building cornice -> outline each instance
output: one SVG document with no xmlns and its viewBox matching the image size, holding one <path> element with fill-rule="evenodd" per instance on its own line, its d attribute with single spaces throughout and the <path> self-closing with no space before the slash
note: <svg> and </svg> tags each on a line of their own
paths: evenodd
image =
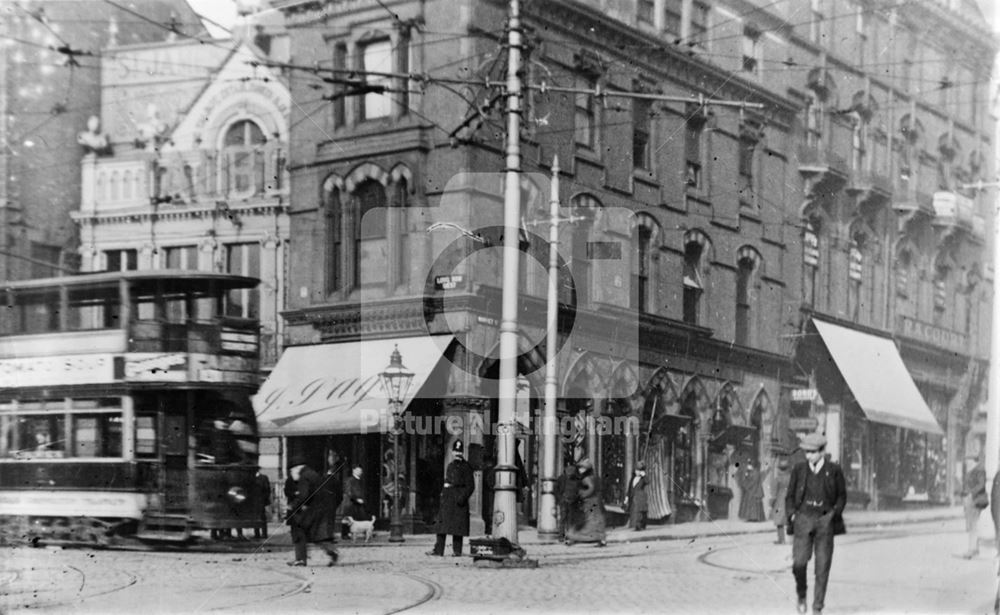
<svg viewBox="0 0 1000 615">
<path fill-rule="evenodd" d="M 122 209 L 108 212 L 84 213 L 78 211 L 70 212 L 71 219 L 79 223 L 87 223 L 95 225 L 146 222 L 153 220 L 160 222 L 166 221 L 199 220 L 219 217 L 227 215 L 221 213 L 214 202 L 211 206 L 197 204 L 176 206 L 168 204 L 157 206 L 145 206 Z M 287 203 L 283 199 L 279 199 L 250 203 L 234 204 L 227 201 L 230 214 L 242 216 L 270 216 L 288 213 Z"/>
<path fill-rule="evenodd" d="M 766 114 L 771 122 L 784 127 L 790 127 L 799 108 L 797 103 L 704 60 L 675 48 L 661 38 L 641 31 L 628 24 L 620 22 L 595 9 L 571 0 L 548 0 L 528 3 L 524 8 L 527 17 L 544 24 L 543 30 L 563 32 L 590 49 L 597 47 L 599 41 L 602 52 L 614 56 L 621 55 L 621 49 L 636 49 L 629 57 L 629 62 L 645 74 L 672 81 L 694 94 L 701 93 L 714 98 L 736 100 L 765 105 Z"/>
</svg>

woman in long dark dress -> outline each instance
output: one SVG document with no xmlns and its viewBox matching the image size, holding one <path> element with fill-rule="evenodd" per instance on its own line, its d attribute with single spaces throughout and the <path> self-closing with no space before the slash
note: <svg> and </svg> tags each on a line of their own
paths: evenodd
<svg viewBox="0 0 1000 615">
<path fill-rule="evenodd" d="M 587 459 L 582 459 L 576 464 L 580 477 L 580 505 L 583 521 L 581 526 L 570 529 L 566 535 L 566 544 L 571 545 L 577 542 L 597 543 L 597 546 L 606 546 L 606 534 L 605 515 L 602 497 L 600 479 L 594 471 L 593 464 Z"/>
<path fill-rule="evenodd" d="M 760 471 L 751 461 L 746 461 L 745 466 L 740 472 L 738 480 L 742 495 L 740 503 L 738 517 L 746 521 L 757 522 L 766 520 L 763 502 L 763 489 Z"/>
</svg>

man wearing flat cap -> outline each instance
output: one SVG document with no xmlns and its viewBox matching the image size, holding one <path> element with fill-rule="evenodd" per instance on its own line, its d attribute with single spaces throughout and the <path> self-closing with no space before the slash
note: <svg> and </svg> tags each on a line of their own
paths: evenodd
<svg viewBox="0 0 1000 615">
<path fill-rule="evenodd" d="M 426 555 L 437 556 L 444 556 L 446 536 L 452 535 L 452 554 L 459 557 L 462 553 L 463 538 L 470 534 L 469 499 L 475 490 L 473 469 L 464 457 L 464 446 L 461 439 L 456 439 L 451 447 L 453 459 L 446 468 L 444 485 L 441 495 L 438 521 L 435 528 L 436 540 L 434 548 Z"/>
<path fill-rule="evenodd" d="M 813 614 L 818 615 L 822 613 L 834 546 L 834 536 L 845 533 L 842 515 L 847 499 L 844 475 L 839 465 L 826 458 L 825 452 L 826 438 L 818 433 L 810 433 L 801 440 L 800 449 L 805 453 L 806 461 L 797 463 L 791 473 L 786 499 L 789 533 L 793 534 L 793 570 L 796 586 L 798 613 L 806 613 L 807 573 L 808 562 L 815 551 L 815 580 L 813 604 Z"/>
</svg>

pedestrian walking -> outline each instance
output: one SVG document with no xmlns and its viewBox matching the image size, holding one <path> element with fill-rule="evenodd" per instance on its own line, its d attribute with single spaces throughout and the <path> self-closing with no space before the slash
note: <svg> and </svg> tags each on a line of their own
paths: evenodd
<svg viewBox="0 0 1000 615">
<path fill-rule="evenodd" d="M 271 504 L 271 486 L 269 478 L 258 468 L 255 477 L 254 485 L 257 508 L 257 513 L 254 526 L 253 526 L 255 538 L 268 538 L 268 509 Z"/>
<path fill-rule="evenodd" d="M 963 504 L 968 542 L 968 550 L 960 556 L 965 559 L 970 559 L 978 555 L 978 534 L 977 527 L 980 514 L 989 504 L 989 496 L 986 489 L 986 475 L 982 452 L 976 457 L 967 459 L 968 468 L 963 483 Z"/>
<path fill-rule="evenodd" d="M 646 476 L 646 467 L 644 461 L 639 461 L 636 465 L 625 500 L 625 504 L 629 514 L 629 523 L 635 531 L 643 531 L 646 526 L 648 510 L 648 499 L 646 491 L 648 480 Z"/>
<path fill-rule="evenodd" d="M 789 465 L 788 458 L 782 457 L 777 461 L 777 466 L 775 480 L 775 497 L 771 500 L 772 515 L 772 519 L 777 529 L 777 537 L 775 544 L 783 545 L 785 542 L 787 514 L 786 499 L 790 478 L 788 469 Z"/>
<path fill-rule="evenodd" d="M 322 487 L 322 479 L 318 473 L 307 465 L 303 457 L 292 457 L 289 475 L 296 483 L 295 496 L 289 504 L 288 523 L 290 527 L 294 547 L 295 559 L 287 564 L 291 566 L 307 566 L 308 542 L 314 542 L 325 551 L 329 558 L 328 566 L 336 565 L 339 556 L 334 546 L 332 528 L 330 524 L 330 509 L 333 505 Z"/>
<path fill-rule="evenodd" d="M 365 507 L 363 477 L 363 470 L 360 465 L 355 465 L 352 469 L 352 475 L 345 480 L 342 499 L 338 512 L 341 522 L 341 538 L 347 540 L 350 536 L 350 525 L 347 521 L 348 517 L 358 520 L 369 519 Z"/>
<path fill-rule="evenodd" d="M 437 556 L 444 556 L 446 536 L 452 535 L 452 552 L 454 556 L 462 555 L 463 538 L 470 534 L 470 514 L 468 502 L 474 491 L 474 475 L 471 465 L 464 459 L 464 447 L 461 440 L 456 439 L 452 446 L 453 459 L 446 468 L 443 489 L 441 493 L 439 515 L 438 521 L 435 527 L 436 541 L 434 548 L 426 555 Z"/>
<path fill-rule="evenodd" d="M 802 439 L 800 446 L 806 457 L 806 461 L 796 464 L 791 473 L 786 500 L 786 509 L 790 515 L 788 522 L 793 527 L 793 574 L 796 586 L 798 613 L 805 613 L 807 608 L 807 564 L 815 552 L 815 579 L 813 601 L 813 615 L 820 615 L 825 605 L 825 596 L 834 547 L 834 536 L 846 533 L 842 515 L 847 500 L 844 475 L 839 465 L 825 457 L 826 437 L 812 432 Z"/>
<path fill-rule="evenodd" d="M 606 530 L 605 515 L 602 496 L 601 481 L 589 459 L 581 459 L 577 464 L 577 470 L 580 476 L 579 495 L 582 517 L 582 525 L 572 528 L 568 531 L 565 543 L 569 545 L 579 542 L 596 543 L 600 547 L 606 546 Z"/>
<path fill-rule="evenodd" d="M 560 525 L 560 539 L 565 540 L 567 532 L 577 525 L 578 519 L 579 489 L 580 479 L 575 463 L 567 463 L 563 472 L 557 479 L 556 486 L 556 494 L 559 499 Z"/>
<path fill-rule="evenodd" d="M 739 519 L 752 522 L 758 522 L 766 520 L 763 504 L 763 490 L 761 473 L 752 460 L 746 459 L 739 473 L 737 482 L 741 490 L 741 496 L 738 514 Z"/>
</svg>

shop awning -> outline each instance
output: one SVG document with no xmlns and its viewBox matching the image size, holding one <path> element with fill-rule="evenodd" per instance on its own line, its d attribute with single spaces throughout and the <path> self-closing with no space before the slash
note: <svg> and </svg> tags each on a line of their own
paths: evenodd
<svg viewBox="0 0 1000 615">
<path fill-rule="evenodd" d="M 841 374 L 866 416 L 870 421 L 941 435 L 943 432 L 912 379 L 893 341 L 888 339 L 814 319 L 813 322 Z"/>
<path fill-rule="evenodd" d="M 415 375 L 403 401 L 405 406 L 417 395 L 439 362 L 452 339 L 450 334 L 289 347 L 285 349 L 276 366 L 252 400 L 261 436 L 288 436 L 373 433 L 386 431 L 390 426 L 391 410 L 378 376 L 389 365 L 391 352 L 398 347 L 404 366 Z"/>
</svg>

